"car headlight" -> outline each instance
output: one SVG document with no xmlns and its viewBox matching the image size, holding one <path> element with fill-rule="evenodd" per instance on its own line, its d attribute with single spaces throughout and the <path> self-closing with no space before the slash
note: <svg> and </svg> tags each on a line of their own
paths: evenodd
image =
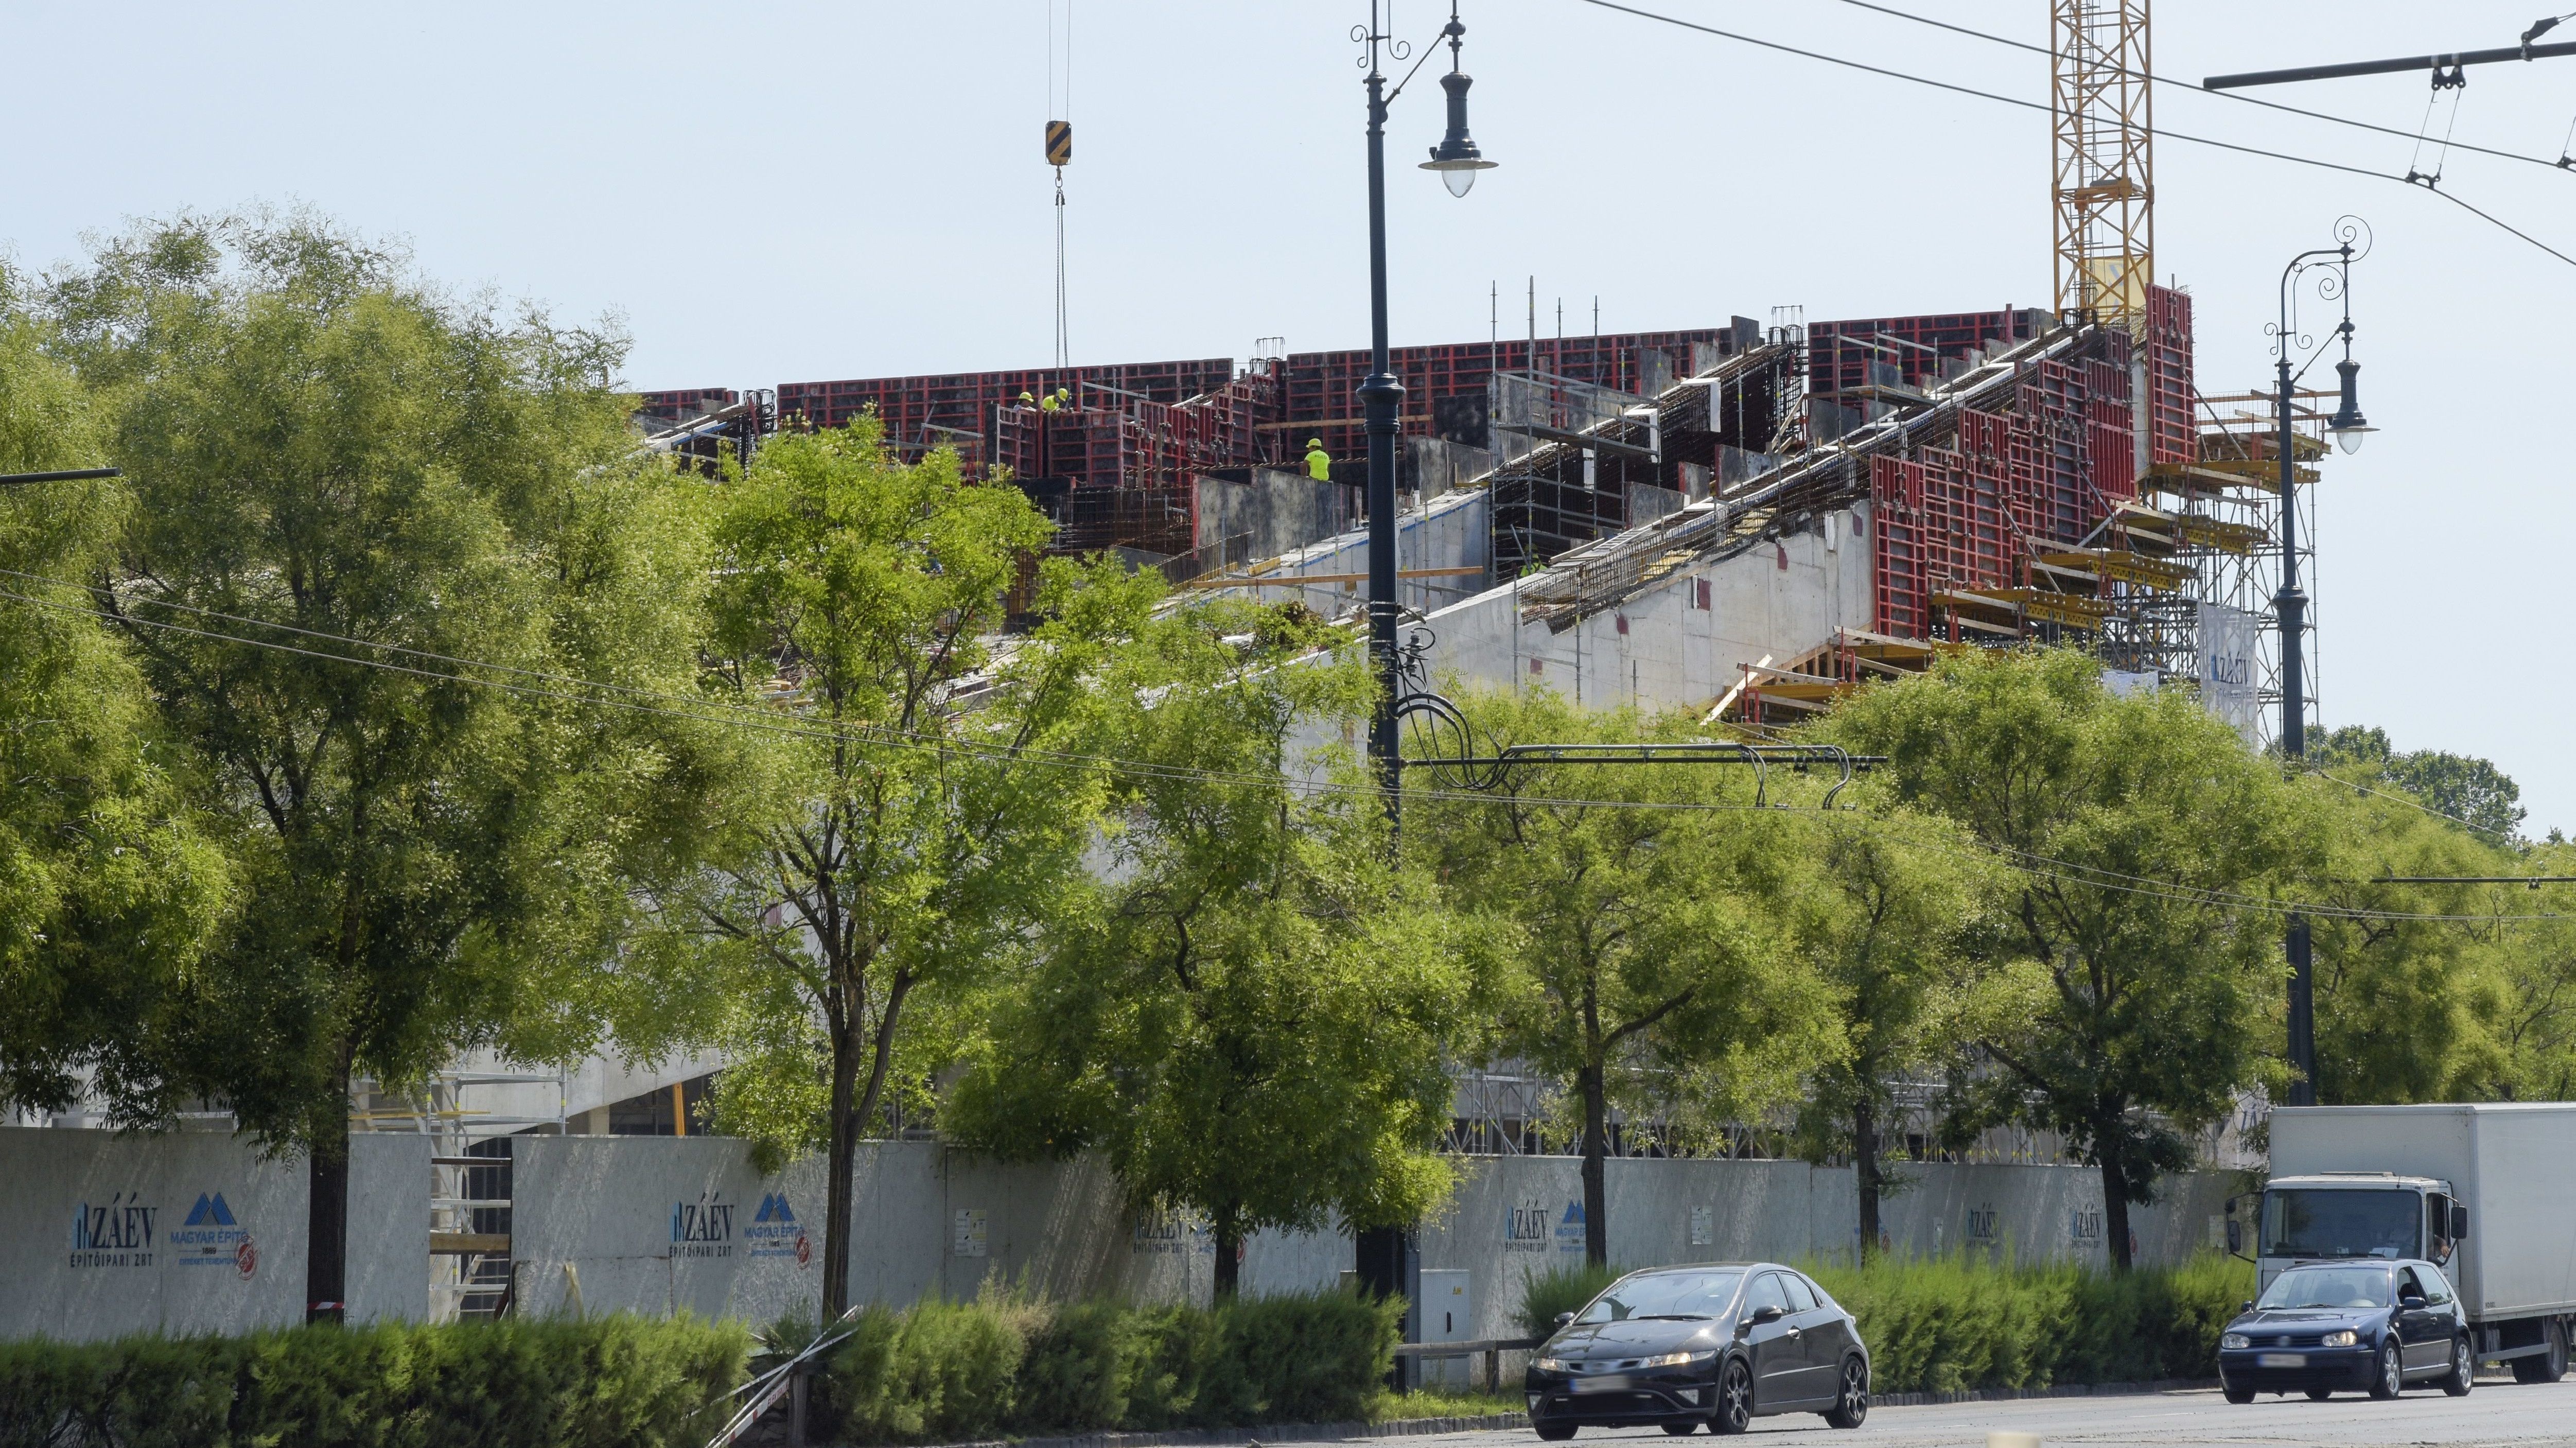
<svg viewBox="0 0 2576 1448">
<path fill-rule="evenodd" d="M 2322 1345 L 2328 1347 L 2350 1347 L 2357 1344 L 2358 1336 L 2355 1330 L 2348 1329 L 2326 1333 L 2321 1340 Z"/>
<path fill-rule="evenodd" d="M 2222 1335 L 2220 1346 L 2224 1349 L 2243 1349 L 2250 1346 L 2250 1340 L 2244 1333 L 2228 1332 Z"/>
<path fill-rule="evenodd" d="M 1534 1365 L 1538 1370 L 1548 1372 L 1563 1372 L 1569 1370 L 1568 1365 L 1564 1360 L 1549 1358 L 1538 1358 Z"/>
<path fill-rule="evenodd" d="M 1649 1368 L 1677 1366 L 1708 1361 L 1714 1357 L 1714 1350 L 1695 1352 L 1678 1352 L 1645 1358 L 1639 1361 L 1639 1367 Z"/>
</svg>

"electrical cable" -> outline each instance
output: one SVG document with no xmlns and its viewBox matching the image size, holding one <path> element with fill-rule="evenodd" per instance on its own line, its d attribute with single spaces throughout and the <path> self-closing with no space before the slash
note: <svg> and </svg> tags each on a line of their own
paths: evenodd
<svg viewBox="0 0 2576 1448">
<path fill-rule="evenodd" d="M 2204 94 L 2397 137 L 2410 139 L 2410 133 L 2392 127 L 2267 100 L 2231 90 L 2205 91 L 2195 84 L 2145 72 L 2133 72 L 2124 67 L 2102 67 L 2124 76 L 2144 79 L 2197 94 Z M 2005 46 L 2054 57 L 2055 52 L 2048 47 L 1912 13 L 1866 0 L 1841 0 L 1856 7 Z M 2460 143 L 2458 149 L 2558 170 L 2559 164 L 2535 156 Z"/>
<path fill-rule="evenodd" d="M 121 624 L 514 694 L 824 741 L 850 740 L 1041 767 L 1117 770 L 1139 777 L 1281 787 L 1307 797 L 1337 794 L 1376 798 L 1377 788 L 1246 772 L 1164 765 L 1101 755 L 990 745 L 869 726 L 791 724 L 764 717 L 759 709 L 414 650 L 149 599 L 122 601 L 159 605 L 359 648 L 370 648 L 637 698 L 608 697 L 511 683 L 152 620 L 0 588 L 2 598 Z M 1973 848 L 2026 875 L 2186 904 L 2353 920 L 2488 923 L 2557 920 L 2560 914 L 2479 915 L 2394 911 L 2277 900 L 2118 872 L 1999 845 L 1978 845 Z M 1828 813 L 1817 807 L 1516 796 L 1511 801 L 1525 807 L 1705 812 Z M 1495 804 L 1496 796 L 1472 791 L 1420 790 L 1409 796 L 1427 801 Z M 37 580 L 89 594 L 100 589 L 2 569 L 7 576 Z M 649 702 L 656 699 L 682 702 L 676 709 Z M 2419 802 L 2383 795 L 2437 814 Z"/>
<path fill-rule="evenodd" d="M 1883 67 L 1744 34 L 1608 0 L 1576 0 L 1581 3 L 1812 60 L 2043 113 L 2054 114 L 2051 106 L 1964 85 Z M 2146 128 L 2154 136 L 2311 167 L 2373 178 L 2408 185 L 2406 178 L 2392 173 L 2157 127 Z M 2435 191 L 2474 215 L 2559 260 L 2576 267 L 2576 259 L 2542 242 L 2446 192 Z"/>
</svg>

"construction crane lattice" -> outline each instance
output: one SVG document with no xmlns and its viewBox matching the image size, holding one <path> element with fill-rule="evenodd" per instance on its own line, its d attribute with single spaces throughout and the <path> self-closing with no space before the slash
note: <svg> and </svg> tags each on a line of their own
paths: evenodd
<svg viewBox="0 0 2576 1448">
<path fill-rule="evenodd" d="M 2142 330 L 2153 269 L 2152 107 L 2148 0 L 2052 0 L 2052 144 L 2056 306 L 2062 317 L 2126 325 L 2134 334 Z"/>
</svg>

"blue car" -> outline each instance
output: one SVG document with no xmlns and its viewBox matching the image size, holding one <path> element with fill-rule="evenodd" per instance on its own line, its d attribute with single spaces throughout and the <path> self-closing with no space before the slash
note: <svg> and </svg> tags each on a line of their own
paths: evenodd
<svg viewBox="0 0 2576 1448">
<path fill-rule="evenodd" d="M 2367 1391 L 2373 1398 L 2394 1399 L 2411 1383 L 2438 1383 L 2451 1396 L 2471 1392 L 2474 1361 L 2470 1329 L 2456 1295 L 2440 1268 L 2427 1260 L 2349 1260 L 2301 1264 L 2285 1270 L 2222 1333 L 2218 1360 L 2227 1401 L 2247 1404 L 2260 1392 L 2300 1392 L 2320 1401 L 2339 1391 Z"/>
</svg>

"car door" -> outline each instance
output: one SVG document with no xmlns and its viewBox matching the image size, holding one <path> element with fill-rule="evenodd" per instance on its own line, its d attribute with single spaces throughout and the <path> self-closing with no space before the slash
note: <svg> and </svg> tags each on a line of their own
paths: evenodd
<svg viewBox="0 0 2576 1448">
<path fill-rule="evenodd" d="M 1822 1297 L 1800 1273 L 1780 1273 L 1784 1291 L 1789 1299 L 1795 1338 L 1800 1342 L 1804 1364 L 1795 1383 L 1799 1400 L 1812 1403 L 1829 1400 L 1835 1393 L 1835 1374 L 1840 1362 L 1838 1331 L 1842 1325 L 1839 1311 L 1827 1311 Z"/>
<path fill-rule="evenodd" d="M 2396 1272 L 2396 1294 L 2401 1304 L 2395 1314 L 2405 1367 L 2410 1372 L 2431 1368 L 2447 1361 L 2447 1314 L 2431 1305 L 2431 1296 L 2415 1267 L 2405 1266 Z M 2411 1309 L 2401 1305 L 2409 1298 L 2417 1299 L 2423 1304 Z"/>
<path fill-rule="evenodd" d="M 1800 1285 L 1812 1292 L 1818 1307 L 1802 1325 L 1802 1339 L 1813 1374 L 1812 1396 L 1829 1400 L 1839 1392 L 1841 1364 L 1858 1343 L 1849 1320 L 1839 1305 L 1810 1279 L 1799 1278 Z"/>
<path fill-rule="evenodd" d="M 1802 1338 L 1779 1272 L 1764 1272 L 1748 1287 L 1743 1308 L 1746 1340 L 1750 1350 L 1757 1408 L 1771 1412 L 1802 1399 L 1801 1378 L 1807 1367 Z M 1753 1320 L 1766 1308 L 1777 1308 L 1780 1314 L 1768 1323 Z"/>
<path fill-rule="evenodd" d="M 2419 1266 L 2419 1276 L 2427 1301 L 2432 1354 L 2432 1361 L 2447 1365 L 2450 1359 L 2450 1343 L 2464 1331 L 2464 1317 L 2453 1288 L 2439 1265 Z"/>
</svg>

